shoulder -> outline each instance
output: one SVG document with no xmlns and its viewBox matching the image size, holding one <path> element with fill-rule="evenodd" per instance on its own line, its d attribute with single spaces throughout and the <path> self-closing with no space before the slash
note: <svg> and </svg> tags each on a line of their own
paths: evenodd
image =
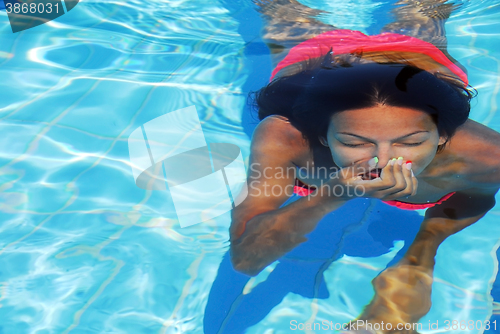
<svg viewBox="0 0 500 334">
<path fill-rule="evenodd" d="M 261 121 L 254 131 L 252 138 L 252 153 L 273 154 L 277 154 L 281 156 L 286 156 L 292 159 L 307 153 L 310 149 L 308 144 L 299 130 L 292 125 L 286 117 L 275 115 L 267 117 Z"/>
<path fill-rule="evenodd" d="M 450 148 L 457 161 L 463 162 L 461 172 L 470 180 L 486 186 L 500 185 L 500 133 L 486 126 L 469 119 L 464 125 L 457 130 L 457 132 L 450 142 Z"/>
<path fill-rule="evenodd" d="M 270 115 L 262 120 L 258 125 L 255 130 L 253 137 L 263 135 L 272 135 L 273 132 L 280 137 L 293 137 L 301 134 L 299 130 L 295 128 L 285 116 L 277 115 Z"/>
</svg>

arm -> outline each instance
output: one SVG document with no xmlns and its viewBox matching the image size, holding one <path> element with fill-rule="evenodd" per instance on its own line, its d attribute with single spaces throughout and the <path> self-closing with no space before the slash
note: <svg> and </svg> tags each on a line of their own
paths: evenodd
<svg viewBox="0 0 500 334">
<path fill-rule="evenodd" d="M 449 236 L 473 224 L 485 215 L 495 204 L 495 194 L 499 188 L 491 189 L 474 189 L 458 192 L 445 202 L 427 210 L 423 223 L 414 241 L 401 261 L 394 266 L 383 271 L 373 282 L 375 290 L 375 296 L 371 303 L 366 307 L 359 319 L 372 323 L 391 322 L 394 327 L 399 323 L 415 323 L 428 312 L 431 306 L 431 291 L 433 270 L 435 262 L 434 258 L 440 244 Z"/>
<path fill-rule="evenodd" d="M 260 123 L 254 134 L 251 147 L 250 170 L 248 179 L 249 193 L 245 200 L 232 211 L 232 222 L 230 230 L 231 245 L 230 249 L 232 262 L 235 269 L 250 275 L 255 275 L 268 265 L 301 243 L 307 240 L 305 235 L 312 231 L 325 214 L 341 206 L 344 201 L 323 196 L 304 197 L 289 205 L 279 208 L 292 193 L 295 180 L 295 167 L 292 162 L 298 151 L 306 148 L 301 134 L 287 122 L 277 117 L 268 117 Z M 280 175 L 275 174 L 281 170 L 284 172 Z"/>
<path fill-rule="evenodd" d="M 408 168 L 399 163 L 386 164 L 381 171 L 380 177 L 373 179 L 364 179 L 368 172 L 376 167 L 378 160 L 373 157 L 354 161 L 349 165 L 335 171 L 335 175 L 328 174 L 330 178 L 321 184 L 311 196 L 304 197 L 285 207 L 280 207 L 292 193 L 295 179 L 295 167 L 294 160 L 298 159 L 303 162 L 312 159 L 310 148 L 299 131 L 283 118 L 272 116 L 262 121 L 255 131 L 251 148 L 250 171 L 248 179 L 249 193 L 245 200 L 232 211 L 232 224 L 230 229 L 231 257 L 235 269 L 250 275 L 255 275 L 268 265 L 306 240 L 305 235 L 312 231 L 325 214 L 335 210 L 356 195 L 348 190 L 363 187 L 363 197 L 374 197 L 388 200 L 414 194 L 417 188 L 417 180 Z M 342 195 L 335 195 L 339 186 L 343 188 Z"/>
</svg>

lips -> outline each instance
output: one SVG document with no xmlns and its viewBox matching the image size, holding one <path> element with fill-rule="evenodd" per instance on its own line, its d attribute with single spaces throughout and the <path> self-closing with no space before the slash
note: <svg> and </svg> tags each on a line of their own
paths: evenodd
<svg viewBox="0 0 500 334">
<path fill-rule="evenodd" d="M 371 180 L 380 177 L 381 173 L 381 169 L 375 169 L 373 170 L 372 170 L 363 174 L 360 174 L 363 180 Z"/>
</svg>

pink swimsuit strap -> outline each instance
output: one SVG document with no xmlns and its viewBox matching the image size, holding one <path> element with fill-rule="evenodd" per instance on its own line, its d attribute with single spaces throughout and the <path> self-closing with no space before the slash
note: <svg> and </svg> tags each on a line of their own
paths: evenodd
<svg viewBox="0 0 500 334">
<path fill-rule="evenodd" d="M 384 33 L 377 35 L 369 36 L 357 31 L 340 29 L 322 33 L 291 48 L 287 55 L 277 66 L 272 72 L 270 80 L 272 80 L 280 70 L 290 65 L 306 60 L 320 57 L 325 55 L 332 49 L 333 53 L 337 55 L 342 54 L 349 54 L 359 52 L 409 52 L 423 54 L 428 56 L 438 63 L 446 67 L 463 81 L 466 87 L 468 83 L 467 75 L 456 65 L 447 58 L 446 55 L 432 44 L 421 40 L 417 38 L 393 33 Z"/>
<path fill-rule="evenodd" d="M 303 197 L 307 196 L 312 193 L 315 189 L 309 189 L 298 186 L 294 186 L 294 193 L 298 195 Z"/>
<path fill-rule="evenodd" d="M 455 194 L 455 191 L 444 196 L 436 202 L 434 203 L 427 203 L 419 204 L 409 203 L 398 201 L 392 200 L 394 201 L 384 201 L 386 204 L 397 207 L 402 209 L 411 210 L 426 209 L 442 203 L 447 200 L 452 196 Z"/>
<path fill-rule="evenodd" d="M 409 210 L 413 210 L 426 209 L 442 203 L 451 197 L 456 192 L 452 192 L 444 196 L 435 203 L 424 203 L 420 204 L 408 203 L 394 200 L 390 201 L 382 201 L 389 205 L 397 207 L 401 209 Z M 307 196 L 316 190 L 316 188 L 307 186 L 304 183 L 297 179 L 294 188 L 294 193 L 298 195 L 303 197 Z"/>
<path fill-rule="evenodd" d="M 300 196 L 307 196 L 316 190 L 316 188 L 314 187 L 312 187 L 304 183 L 298 179 L 295 179 L 294 192 L 296 194 Z"/>
</svg>

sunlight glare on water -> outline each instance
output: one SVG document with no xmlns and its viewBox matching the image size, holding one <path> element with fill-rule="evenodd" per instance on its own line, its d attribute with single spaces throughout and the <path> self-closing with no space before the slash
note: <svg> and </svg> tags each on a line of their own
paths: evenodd
<svg viewBox="0 0 500 334">
<path fill-rule="evenodd" d="M 82 1 L 70 12 L 51 22 L 16 34 L 12 33 L 5 10 L 0 12 L 0 71 L 2 78 L 0 97 L 0 317 L 0 333 L 202 333 L 205 306 L 222 258 L 229 248 L 229 213 L 188 228 L 180 228 L 169 191 L 142 190 L 134 184 L 126 139 L 136 128 L 168 112 L 195 105 L 208 143 L 229 142 L 239 146 L 248 160 L 250 140 L 242 122 L 249 90 L 266 84 L 270 74 L 268 50 L 264 48 L 259 36 L 261 22 L 248 19 L 256 11 L 250 0 L 235 2 L 229 10 L 226 1 L 183 0 L 145 1 L 132 0 L 104 2 Z M 500 208 L 497 204 L 481 221 L 448 239 L 439 250 L 433 289 L 433 308 L 423 321 L 458 317 L 487 320 L 494 308 L 490 292 L 498 267 L 495 253 L 498 246 Z M 320 300 L 290 293 L 259 322 L 249 329 L 247 333 L 288 333 L 290 318 L 301 321 L 348 320 L 356 317 L 373 295 L 371 281 L 403 247 L 403 241 L 397 240 L 386 254 L 375 257 L 344 256 L 324 271 L 330 296 Z M 479 91 L 470 117 L 500 132 L 498 109 L 500 84 L 500 7 L 495 0 L 464 1 L 459 10 L 453 14 L 446 26 L 450 53 L 467 68 L 471 85 Z M 388 2 L 359 0 L 345 2 L 300 0 L 303 4 L 323 10 L 320 19 L 324 22 L 369 33 L 390 21 Z M 266 281 L 271 269 L 246 285 L 245 294 Z M 340 15 L 347 8 L 353 8 L 349 15 Z"/>
</svg>

